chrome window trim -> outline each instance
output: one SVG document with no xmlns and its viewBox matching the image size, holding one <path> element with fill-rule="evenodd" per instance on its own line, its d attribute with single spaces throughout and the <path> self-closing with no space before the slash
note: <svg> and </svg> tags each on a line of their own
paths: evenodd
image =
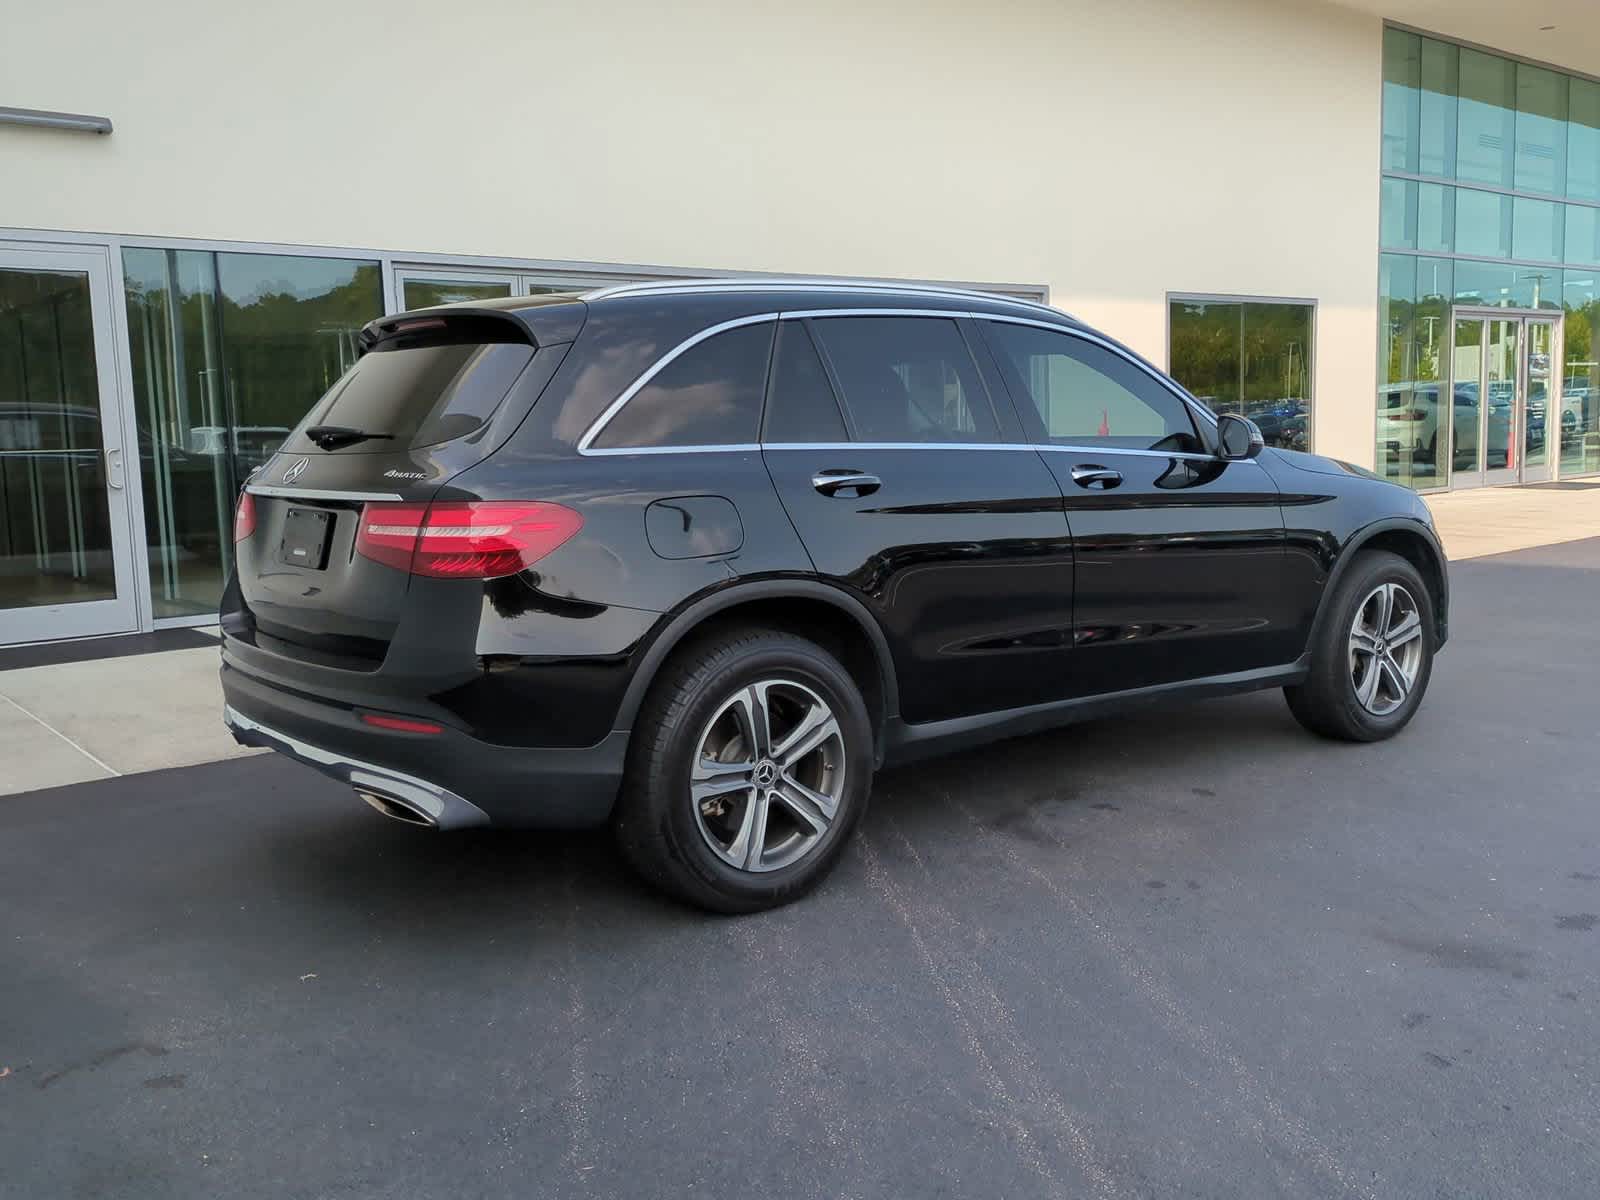
<svg viewBox="0 0 1600 1200">
<path fill-rule="evenodd" d="M 1022 442 L 1010 443 L 891 442 L 771 442 L 718 445 L 694 445 L 655 447 L 628 447 L 592 449 L 584 453 L 589 457 L 686 454 L 747 453 L 774 451 L 823 451 L 847 454 L 854 451 L 1023 451 L 1069 453 L 1092 457 L 1123 455 L 1164 459 L 1230 463 L 1240 465 L 1260 465 L 1256 459 L 1223 459 L 1211 454 L 1143 449 L 1124 447 Z"/>
<path fill-rule="evenodd" d="M 969 311 L 954 309 L 927 309 L 908 307 L 888 308 L 837 308 L 815 309 L 785 309 L 779 314 L 780 318 L 794 320 L 816 318 L 822 319 L 840 317 L 906 317 L 946 319 L 952 321 L 971 318 L 975 315 Z"/>
<path fill-rule="evenodd" d="M 733 452 L 746 453 L 759 452 L 764 447 L 759 443 L 738 443 L 732 444 L 597 448 L 580 451 L 584 456 L 592 457 L 680 454 L 687 453 L 726 453 Z"/>
<path fill-rule="evenodd" d="M 333 489 L 305 489 L 269 485 L 247 484 L 243 491 L 253 495 L 274 498 L 317 500 L 338 500 L 372 502 L 400 501 L 405 498 L 396 493 L 373 492 Z"/>
<path fill-rule="evenodd" d="M 867 294 L 903 294 L 941 296 L 964 300 L 980 299 L 990 303 L 1001 303 L 1054 313 L 1061 311 L 1039 300 L 1025 299 L 1005 292 L 932 284 L 810 277 L 727 276 L 723 277 L 633 281 L 604 286 L 583 294 L 584 300 L 599 300 L 622 296 L 649 295 L 677 292 L 713 293 L 723 292 L 776 291 L 810 292 L 829 291 L 857 292 Z M 1029 285 L 1014 285 L 1020 290 L 1037 290 Z"/>
<path fill-rule="evenodd" d="M 1256 459 L 1224 459 L 1215 454 L 1169 451 L 1103 446 L 1093 446 L 1069 444 L 1037 444 L 1032 447 L 1042 452 L 1048 451 L 1092 455 L 1130 455 L 1168 459 L 1260 465 Z"/>
<path fill-rule="evenodd" d="M 751 443 L 713 447 L 622 447 L 594 448 L 592 444 L 633 396 L 673 360 L 697 344 L 729 329 L 776 320 L 825 319 L 839 317 L 910 317 L 1001 322 L 1036 327 L 1082 339 L 1106 349 L 1146 374 L 1214 430 L 1218 418 L 1160 371 L 1107 338 L 1073 323 L 1066 314 L 1050 309 L 1060 319 L 1047 321 L 1004 314 L 948 309 L 890 308 L 826 308 L 822 309 L 788 309 L 738 317 L 707 327 L 674 346 L 637 377 L 587 428 L 576 445 L 580 456 L 628 453 L 704 452 L 708 450 L 748 449 Z M 889 448 L 969 445 L 950 443 L 873 443 L 872 448 Z M 1118 451 L 1122 452 L 1155 454 L 1167 457 L 1183 457 L 1158 451 Z M 602 291 L 614 295 L 631 285 Z M 1110 452 L 1113 448 L 1105 447 L 1093 452 Z M 867 449 L 867 443 L 848 443 Z M 1056 448 L 1045 442 L 1038 448 Z M 982 444 L 987 447 L 1013 444 Z M 1211 455 L 1189 455 L 1202 459 Z"/>
<path fill-rule="evenodd" d="M 856 451 L 913 450 L 1019 451 L 1030 451 L 1038 448 L 1028 443 L 966 443 L 944 442 L 860 442 L 845 441 L 839 442 L 796 443 L 780 442 L 762 443 L 760 449 L 764 451 L 803 451 L 820 450 L 845 452 Z"/>
<path fill-rule="evenodd" d="M 1021 442 L 1015 443 L 968 443 L 914 442 L 896 443 L 874 442 L 819 442 L 815 443 L 762 443 L 758 448 L 763 451 L 827 450 L 847 453 L 851 451 L 916 450 L 1019 451 L 1060 452 L 1094 456 L 1127 455 L 1165 459 L 1260 464 L 1254 459 L 1238 459 L 1224 460 L 1213 454 L 1167 451 L 1107 446 Z"/>
</svg>

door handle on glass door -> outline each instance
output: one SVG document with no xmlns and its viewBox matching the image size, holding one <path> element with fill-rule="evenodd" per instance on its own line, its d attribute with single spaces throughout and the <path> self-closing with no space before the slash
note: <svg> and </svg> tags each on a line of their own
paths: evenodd
<svg viewBox="0 0 1600 1200">
<path fill-rule="evenodd" d="M 821 494 L 832 497 L 842 494 L 853 497 L 865 496 L 877 491 L 882 486 L 880 477 L 852 469 L 824 469 L 813 476 L 812 485 Z"/>
<path fill-rule="evenodd" d="M 1074 482 L 1082 487 L 1089 488 L 1110 489 L 1119 486 L 1123 478 L 1119 471 L 1094 464 L 1078 464 L 1071 469 L 1071 476 Z"/>
<path fill-rule="evenodd" d="M 121 448 L 110 448 L 104 451 L 107 467 L 107 482 L 109 487 L 120 490 L 124 487 L 122 453 Z"/>
</svg>

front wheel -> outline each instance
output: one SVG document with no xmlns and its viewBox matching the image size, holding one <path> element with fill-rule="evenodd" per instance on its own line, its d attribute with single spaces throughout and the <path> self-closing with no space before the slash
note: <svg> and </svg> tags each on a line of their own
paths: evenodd
<svg viewBox="0 0 1600 1200">
<path fill-rule="evenodd" d="M 751 912 L 789 902 L 808 891 L 831 869 L 866 805 L 873 767 L 871 724 L 859 690 L 845 668 L 823 648 L 796 635 L 770 630 L 745 630 L 699 644 L 674 660 L 653 686 L 634 731 L 625 781 L 613 821 L 621 850 L 639 872 L 662 889 L 693 904 L 718 912 Z"/>
<path fill-rule="evenodd" d="M 1431 594 L 1414 566 L 1396 554 L 1367 550 L 1347 571 L 1329 601 L 1327 618 L 1314 636 L 1310 672 L 1304 683 L 1284 689 L 1291 712 L 1304 727 L 1323 736 L 1348 741 L 1377 741 L 1395 735 L 1411 720 L 1429 684 L 1435 647 L 1435 623 Z"/>
</svg>

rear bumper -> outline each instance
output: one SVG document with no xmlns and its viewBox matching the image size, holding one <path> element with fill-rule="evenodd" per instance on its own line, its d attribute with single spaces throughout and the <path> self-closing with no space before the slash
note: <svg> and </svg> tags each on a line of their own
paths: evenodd
<svg viewBox="0 0 1600 1200">
<path fill-rule="evenodd" d="M 417 734 L 377 729 L 362 722 L 356 710 L 284 690 L 224 663 L 221 674 L 224 697 L 224 721 L 240 744 L 270 748 L 349 785 L 382 812 L 442 829 L 490 825 L 510 827 L 577 828 L 599 825 L 609 817 L 621 780 L 628 734 L 617 730 L 595 746 L 580 748 L 536 748 L 495 746 L 448 727 L 441 734 Z"/>
<path fill-rule="evenodd" d="M 316 746 L 254 720 L 224 704 L 224 722 L 239 744 L 272 749 L 350 785 L 357 793 L 383 811 L 384 802 L 398 806 L 406 813 L 413 814 L 417 822 L 442 830 L 489 824 L 488 814 L 454 792 L 425 780 Z"/>
</svg>

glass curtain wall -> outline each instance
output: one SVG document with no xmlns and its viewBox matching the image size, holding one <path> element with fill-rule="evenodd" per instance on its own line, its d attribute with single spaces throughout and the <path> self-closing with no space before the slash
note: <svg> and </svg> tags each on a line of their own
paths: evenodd
<svg viewBox="0 0 1600 1200">
<path fill-rule="evenodd" d="M 231 522 L 235 496 L 245 477 L 270 457 L 303 414 L 355 360 L 359 328 L 382 313 L 380 271 L 377 262 L 312 257 L 130 248 L 123 255 L 147 541 L 156 618 L 215 612 L 231 561 Z"/>
<path fill-rule="evenodd" d="M 1169 302 L 1169 362 L 1171 375 L 1217 413 L 1236 412 L 1256 422 L 1269 445 L 1308 451 L 1311 439 L 1313 307 L 1303 303 L 1211 300 L 1175 298 Z"/>
<path fill-rule="evenodd" d="M 1449 479 L 1439 432 L 1440 390 L 1447 378 L 1451 332 L 1446 328 L 1451 304 L 1549 310 L 1566 316 L 1560 421 L 1560 473 L 1600 472 L 1600 372 L 1592 336 L 1600 303 L 1600 83 L 1396 29 L 1387 29 L 1384 42 L 1377 444 L 1378 472 L 1419 489 L 1445 486 Z"/>
</svg>

